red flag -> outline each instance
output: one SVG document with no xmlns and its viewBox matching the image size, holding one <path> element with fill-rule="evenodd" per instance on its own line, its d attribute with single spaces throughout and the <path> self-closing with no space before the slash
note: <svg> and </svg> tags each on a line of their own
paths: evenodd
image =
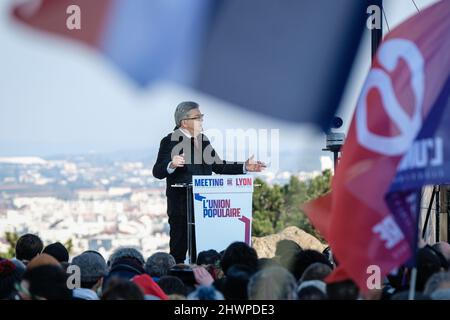
<svg viewBox="0 0 450 320">
<path fill-rule="evenodd" d="M 20 21 L 39 30 L 46 31 L 62 36 L 77 40 L 90 46 L 96 48 L 100 47 L 102 39 L 102 34 L 108 23 L 109 17 L 112 10 L 112 0 L 98 0 L 94 1 L 86 0 L 64 0 L 52 1 L 47 0 L 43 1 L 31 1 L 25 2 L 13 7 L 12 15 Z M 72 5 L 76 5 L 82 9 L 82 27 L 79 29 L 69 29 L 66 24 L 70 11 Z M 84 10 L 84 8 L 89 8 L 89 10 Z"/>
<path fill-rule="evenodd" d="M 332 183 L 332 193 L 324 198 L 306 204 L 304 208 L 309 218 L 328 241 L 339 263 L 339 268 L 327 280 L 332 282 L 352 278 L 364 292 L 368 289 L 367 280 L 372 275 L 368 266 L 378 266 L 383 277 L 411 257 L 415 239 L 404 225 L 412 225 L 412 221 L 403 221 L 389 211 L 385 198 L 387 193 L 397 172 L 399 162 L 411 146 L 450 75 L 450 1 L 441 1 L 406 21 L 386 36 L 379 49 L 362 91 L 349 131 L 340 163 Z"/>
</svg>

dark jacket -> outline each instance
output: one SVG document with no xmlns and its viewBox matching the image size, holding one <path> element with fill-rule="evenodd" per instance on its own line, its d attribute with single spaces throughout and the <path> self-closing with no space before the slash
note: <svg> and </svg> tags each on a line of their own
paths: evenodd
<svg viewBox="0 0 450 320">
<path fill-rule="evenodd" d="M 153 176 L 159 179 L 167 179 L 166 193 L 167 197 L 184 192 L 181 188 L 173 188 L 172 185 L 179 183 L 192 183 L 192 175 L 211 175 L 213 172 L 219 174 L 243 174 L 243 162 L 228 162 L 221 159 L 215 151 L 207 137 L 201 133 L 198 138 L 200 146 L 198 149 L 194 147 L 194 138 L 188 139 L 180 130 L 176 130 L 161 140 L 160 146 L 156 162 L 153 168 Z M 176 154 L 180 155 L 184 153 L 186 163 L 183 167 L 176 168 L 172 174 L 168 173 L 167 168 L 172 156 Z"/>
</svg>

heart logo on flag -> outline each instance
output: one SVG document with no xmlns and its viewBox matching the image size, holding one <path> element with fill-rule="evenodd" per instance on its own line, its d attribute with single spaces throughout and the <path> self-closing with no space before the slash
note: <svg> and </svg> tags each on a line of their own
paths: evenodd
<svg viewBox="0 0 450 320">
<path fill-rule="evenodd" d="M 411 86 L 415 95 L 415 106 L 412 118 L 406 113 L 405 109 L 400 103 L 395 94 L 391 78 L 387 72 L 379 68 L 372 68 L 368 76 L 366 84 L 363 88 L 356 113 L 356 132 L 359 143 L 368 149 L 375 152 L 389 156 L 396 156 L 404 154 L 408 149 L 416 136 L 422 125 L 422 114 L 424 90 L 424 60 L 420 51 L 413 42 L 405 39 L 393 39 L 385 42 L 380 48 L 378 55 L 378 61 L 385 69 L 391 72 L 394 71 L 401 59 L 405 60 L 412 76 L 411 79 Z M 400 130 L 400 134 L 392 137 L 384 136 L 371 132 L 368 125 L 367 99 L 369 93 L 373 88 L 377 88 L 381 94 L 383 107 L 389 117 L 391 122 Z"/>
</svg>

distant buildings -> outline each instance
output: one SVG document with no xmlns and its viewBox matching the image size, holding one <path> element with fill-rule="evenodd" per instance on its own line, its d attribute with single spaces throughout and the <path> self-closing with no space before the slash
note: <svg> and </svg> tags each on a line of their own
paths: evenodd
<svg viewBox="0 0 450 320">
<path fill-rule="evenodd" d="M 97 250 L 107 257 L 119 246 L 130 246 L 138 248 L 146 257 L 156 251 L 169 251 L 169 229 L 166 212 L 165 181 L 156 180 L 152 175 L 151 165 L 140 162 L 116 162 L 101 160 L 90 160 L 80 157 L 64 160 L 46 160 L 35 157 L 20 157 L 18 158 L 0 158 L 0 253 L 8 248 L 3 237 L 6 231 L 12 231 L 23 234 L 28 232 L 38 234 L 46 244 L 57 241 L 64 242 L 71 239 L 73 246 L 72 256 L 80 253 L 85 250 Z M 287 171 L 275 173 L 266 171 L 257 176 L 271 184 L 285 184 L 294 175 L 304 182 L 320 174 L 320 171 L 294 173 Z"/>
<path fill-rule="evenodd" d="M 83 159 L 72 161 L 60 160 L 54 161 L 31 157 L 24 158 L 0 158 L 0 239 L 7 230 L 22 234 L 27 232 L 36 233 L 47 243 L 58 241 L 64 242 L 71 239 L 73 246 L 72 256 L 78 254 L 85 250 L 98 250 L 107 257 L 118 246 L 132 246 L 140 249 L 146 256 L 157 250 L 167 251 L 169 242 L 164 183 L 151 177 L 151 170 L 145 168 L 144 164 L 139 162 L 106 164 L 90 163 Z M 4 241 L 0 241 L 0 252 L 6 246 Z"/>
</svg>

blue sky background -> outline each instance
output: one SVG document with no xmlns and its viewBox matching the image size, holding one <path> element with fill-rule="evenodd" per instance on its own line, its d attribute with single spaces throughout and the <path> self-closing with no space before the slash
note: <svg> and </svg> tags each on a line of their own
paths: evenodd
<svg viewBox="0 0 450 320">
<path fill-rule="evenodd" d="M 252 113 L 193 91 L 167 83 L 159 82 L 144 90 L 139 90 L 96 53 L 77 44 L 33 32 L 14 22 L 9 16 L 9 9 L 13 0 L 0 1 L 0 156 L 50 155 L 66 153 L 108 152 L 134 150 L 149 150 L 150 154 L 158 147 L 161 137 L 173 129 L 173 110 L 180 100 L 195 100 L 200 103 L 202 112 L 206 114 L 205 128 L 216 128 L 223 130 L 234 128 L 280 129 L 280 151 L 289 152 L 293 163 L 285 163 L 286 168 L 320 167 L 319 156 L 327 154 L 321 151 L 324 144 L 324 136 L 315 128 L 309 125 L 295 125 Z M 344 130 L 347 130 L 357 98 L 370 64 L 370 37 L 366 32 L 338 113 L 344 120 Z M 417 11 L 411 0 L 385 0 L 385 10 L 390 29 Z M 416 0 L 417 4 L 421 10 L 437 0 Z"/>
</svg>

